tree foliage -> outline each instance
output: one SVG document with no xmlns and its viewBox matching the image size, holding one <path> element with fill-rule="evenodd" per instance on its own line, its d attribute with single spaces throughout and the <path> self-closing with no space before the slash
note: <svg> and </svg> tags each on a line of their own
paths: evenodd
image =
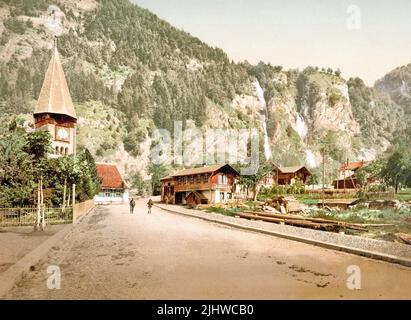
<svg viewBox="0 0 411 320">
<path fill-rule="evenodd" d="M 151 176 L 151 187 L 152 193 L 153 195 L 157 195 L 161 194 L 161 186 L 160 179 L 164 177 L 168 174 L 169 170 L 167 166 L 159 164 L 155 164 L 151 163 L 148 168 L 148 172 Z"/>
<path fill-rule="evenodd" d="M 393 151 L 388 157 L 384 166 L 381 171 L 381 176 L 386 182 L 390 186 L 394 187 L 396 194 L 398 191 L 400 186 L 411 186 L 411 153 L 409 149 L 398 148 Z"/>
<path fill-rule="evenodd" d="M 72 155 L 58 158 L 50 158 L 47 156 L 50 151 L 50 136 L 49 132 L 43 131 L 27 132 L 13 123 L 6 129 L 3 128 L 0 132 L 0 206 L 29 205 L 34 204 L 36 198 L 34 193 L 37 187 L 38 181 L 42 177 L 45 188 L 53 190 L 52 198 L 46 200 L 51 205 L 60 205 L 62 201 L 62 190 L 65 179 L 69 186 L 76 183 L 76 200 L 81 201 L 92 198 L 99 190 L 100 182 L 96 170 L 94 160 L 87 150 L 83 150 L 76 155 Z"/>
<path fill-rule="evenodd" d="M 261 180 L 264 177 L 271 171 L 273 167 L 271 162 L 266 162 L 260 164 L 256 173 L 252 175 L 245 175 L 240 177 L 238 183 L 241 185 L 245 186 L 247 190 L 247 194 L 249 193 L 248 191 L 252 191 L 254 201 L 256 201 L 260 189 L 258 184 Z"/>
</svg>

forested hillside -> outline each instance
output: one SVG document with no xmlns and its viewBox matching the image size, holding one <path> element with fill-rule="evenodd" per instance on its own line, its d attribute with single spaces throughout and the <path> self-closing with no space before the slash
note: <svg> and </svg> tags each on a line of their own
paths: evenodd
<svg viewBox="0 0 411 320">
<path fill-rule="evenodd" d="M 393 93 L 397 83 L 387 78 L 384 91 L 366 87 L 361 79 L 343 80 L 338 70 L 309 67 L 303 70 L 285 70 L 281 67 L 263 63 L 252 65 L 246 62 L 234 64 L 223 50 L 208 45 L 162 20 L 152 13 L 125 0 L 54 0 L 29 1 L 1 0 L 0 8 L 0 112 L 5 115 L 30 114 L 39 93 L 50 56 L 55 34 L 73 100 L 79 115 L 79 143 L 87 146 L 98 159 L 117 162 L 128 174 L 137 171 L 146 172 L 150 159 L 150 134 L 155 127 L 173 130 L 173 121 L 181 120 L 185 123 L 191 119 L 199 128 L 259 128 L 262 140 L 266 139 L 265 152 L 272 153 L 274 160 L 284 165 L 307 164 L 314 168 L 321 162 L 320 149 L 325 144 L 329 150 L 328 157 L 337 164 L 346 159 L 372 158 L 385 149 L 395 137 L 397 131 L 405 128 L 404 112 L 408 91 L 400 97 Z"/>
</svg>

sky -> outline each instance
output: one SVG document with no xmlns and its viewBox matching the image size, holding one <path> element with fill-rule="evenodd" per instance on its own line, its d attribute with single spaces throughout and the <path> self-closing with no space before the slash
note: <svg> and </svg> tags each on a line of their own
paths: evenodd
<svg viewBox="0 0 411 320">
<path fill-rule="evenodd" d="M 287 68 L 303 68 L 310 65 L 341 70 L 344 78 L 360 76 L 368 85 L 373 85 L 375 81 L 397 67 L 411 63 L 411 0 L 247 0 L 130 0 L 149 10 L 178 28 L 188 32 L 210 45 L 222 48 L 235 62 L 247 60 L 251 63 L 262 61 Z"/>
</svg>

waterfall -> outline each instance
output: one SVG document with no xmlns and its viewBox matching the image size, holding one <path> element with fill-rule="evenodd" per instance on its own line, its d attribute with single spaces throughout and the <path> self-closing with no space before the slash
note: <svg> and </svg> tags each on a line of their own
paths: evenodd
<svg viewBox="0 0 411 320">
<path fill-rule="evenodd" d="M 263 115 L 263 120 L 264 140 L 264 153 L 266 160 L 270 160 L 272 156 L 271 152 L 271 148 L 269 144 L 269 141 L 267 127 L 266 121 L 267 123 L 267 105 L 265 100 L 264 95 L 263 89 L 262 89 L 258 80 L 256 80 L 254 84 L 255 84 L 256 91 L 260 104 L 260 110 L 264 111 L 265 115 Z"/>
<path fill-rule="evenodd" d="M 259 100 L 260 104 L 260 108 L 261 110 L 265 110 L 266 108 L 266 103 L 263 90 L 260 85 L 259 81 L 257 79 L 255 82 L 255 85 L 257 96 Z"/>
<path fill-rule="evenodd" d="M 304 140 L 307 135 L 308 131 L 306 124 L 304 120 L 298 112 L 297 114 L 295 128 L 296 126 L 296 130 L 302 140 Z"/>
<path fill-rule="evenodd" d="M 309 167 L 317 167 L 317 162 L 315 158 L 315 156 L 311 150 L 309 149 L 307 149 L 305 153 L 306 153 L 306 160 Z"/>
<path fill-rule="evenodd" d="M 264 135 L 264 152 L 266 160 L 270 160 L 272 156 L 271 153 L 271 149 L 269 144 L 268 133 L 265 118 L 263 123 Z"/>
</svg>

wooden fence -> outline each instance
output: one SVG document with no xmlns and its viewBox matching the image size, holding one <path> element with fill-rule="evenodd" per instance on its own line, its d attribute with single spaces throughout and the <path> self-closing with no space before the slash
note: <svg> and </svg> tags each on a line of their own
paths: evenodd
<svg viewBox="0 0 411 320">
<path fill-rule="evenodd" d="M 37 217 L 37 207 L 15 207 L 11 208 L 0 208 L 0 227 L 28 226 L 32 226 L 36 223 Z M 62 208 L 57 207 L 45 207 L 45 220 L 46 224 L 65 224 L 73 222 L 73 211 L 72 207 L 67 207 L 63 210 Z"/>
<path fill-rule="evenodd" d="M 67 207 L 63 209 L 59 207 L 45 207 L 45 220 L 46 224 L 65 224 L 74 223 L 82 216 L 90 211 L 94 206 L 94 200 L 91 199 L 80 203 L 76 203 L 73 211 L 73 207 Z M 14 207 L 10 208 L 0 208 L 0 227 L 34 226 L 37 219 L 37 207 Z"/>
</svg>

